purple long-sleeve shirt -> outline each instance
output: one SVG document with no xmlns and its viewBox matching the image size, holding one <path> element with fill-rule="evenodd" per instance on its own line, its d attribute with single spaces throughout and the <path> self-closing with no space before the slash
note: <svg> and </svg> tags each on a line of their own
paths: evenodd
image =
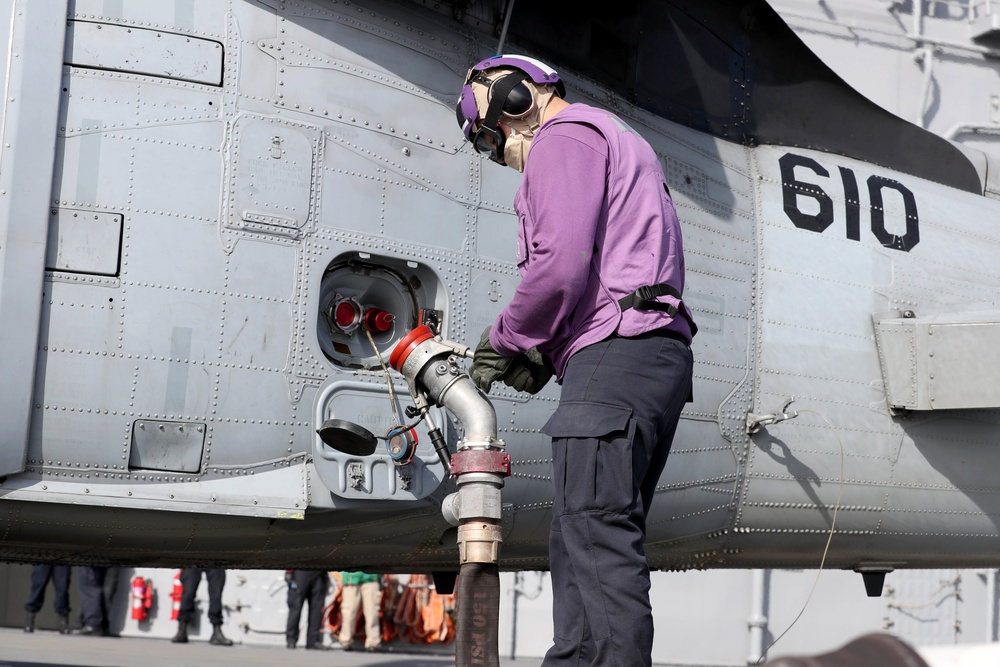
<svg viewBox="0 0 1000 667">
<path fill-rule="evenodd" d="M 622 313 L 618 300 L 642 286 L 667 283 L 683 293 L 684 267 L 681 231 L 658 157 L 646 141 L 609 111 L 574 103 L 544 124 L 534 136 L 523 176 L 514 204 L 519 219 L 518 264 L 522 279 L 509 305 L 499 314 L 489 339 L 497 352 L 510 357 L 534 347 L 550 357 L 560 382 L 571 354 L 612 334 L 632 336 L 658 329 L 672 329 L 691 341 L 693 317 L 684 305 L 674 318 L 662 311 L 629 309 Z M 678 305 L 675 298 L 666 295 L 657 300 Z"/>
</svg>

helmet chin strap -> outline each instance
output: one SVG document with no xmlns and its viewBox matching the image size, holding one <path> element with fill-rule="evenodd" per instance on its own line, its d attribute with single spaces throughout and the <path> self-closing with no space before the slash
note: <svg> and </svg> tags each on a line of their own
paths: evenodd
<svg viewBox="0 0 1000 667">
<path fill-rule="evenodd" d="M 493 132 L 498 139 L 499 147 L 497 154 L 497 161 L 502 160 L 503 156 L 504 133 L 499 127 L 499 122 L 504 104 L 512 90 L 519 84 L 530 77 L 527 73 L 519 70 L 515 70 L 498 81 L 494 83 L 489 92 L 491 99 L 481 126 Z"/>
</svg>

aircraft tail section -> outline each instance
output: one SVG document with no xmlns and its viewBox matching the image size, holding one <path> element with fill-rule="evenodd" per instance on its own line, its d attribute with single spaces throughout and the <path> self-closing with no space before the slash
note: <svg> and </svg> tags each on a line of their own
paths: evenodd
<svg viewBox="0 0 1000 667">
<path fill-rule="evenodd" d="M 853 89 L 812 52 L 773 9 L 763 0 L 729 0 L 709 3 L 684 0 L 642 0 L 618 5 L 598 14 L 577 11 L 575 3 L 561 0 L 543 3 L 523 3 L 512 13 L 509 39 L 538 53 L 541 57 L 593 79 L 646 110 L 664 118 L 742 145 L 778 145 L 799 146 L 858 159 L 970 192 L 983 194 L 983 185 L 973 163 L 946 140 L 889 113 Z"/>
</svg>

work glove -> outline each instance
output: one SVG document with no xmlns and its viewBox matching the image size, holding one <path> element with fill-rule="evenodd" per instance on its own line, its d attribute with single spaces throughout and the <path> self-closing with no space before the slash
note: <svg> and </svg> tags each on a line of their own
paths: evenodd
<svg viewBox="0 0 1000 667">
<path fill-rule="evenodd" d="M 511 357 L 501 355 L 493 349 L 489 339 L 491 327 L 487 327 L 482 334 L 481 340 L 475 351 L 472 365 L 470 369 L 470 376 L 476 385 L 485 392 L 489 392 L 493 382 L 500 380 L 516 390 L 534 394 L 541 390 L 552 377 L 554 370 L 548 359 L 535 348 Z"/>
<path fill-rule="evenodd" d="M 554 374 L 554 369 L 549 359 L 535 348 L 531 349 L 514 357 L 508 370 L 501 379 L 507 385 L 518 391 L 534 394 L 538 393 L 548 382 Z"/>
<path fill-rule="evenodd" d="M 481 339 L 474 353 L 473 362 L 469 371 L 470 377 L 479 388 L 485 392 L 489 392 L 492 383 L 502 378 L 509 370 L 514 358 L 501 355 L 495 351 L 490 342 L 489 336 L 491 327 L 487 327 L 482 334 Z"/>
</svg>

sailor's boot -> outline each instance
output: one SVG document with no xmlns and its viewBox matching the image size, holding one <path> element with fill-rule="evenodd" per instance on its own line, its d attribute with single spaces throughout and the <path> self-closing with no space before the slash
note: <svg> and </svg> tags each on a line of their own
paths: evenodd
<svg viewBox="0 0 1000 667">
<path fill-rule="evenodd" d="M 26 618 L 24 627 L 24 631 L 28 633 L 34 632 L 35 628 L 35 621 L 36 613 L 32 612 L 26 612 Z"/>
<path fill-rule="evenodd" d="M 229 646 L 233 645 L 233 641 L 224 636 L 221 629 L 221 625 L 213 625 L 213 632 L 209 642 L 210 644 L 224 646 Z"/>
<path fill-rule="evenodd" d="M 176 634 L 171 640 L 172 643 L 188 643 L 188 633 L 187 635 L 188 621 L 179 621 L 178 625 L 178 629 Z"/>
<path fill-rule="evenodd" d="M 59 626 L 58 630 L 60 634 L 68 634 L 71 632 L 68 615 L 59 615 Z"/>
</svg>

